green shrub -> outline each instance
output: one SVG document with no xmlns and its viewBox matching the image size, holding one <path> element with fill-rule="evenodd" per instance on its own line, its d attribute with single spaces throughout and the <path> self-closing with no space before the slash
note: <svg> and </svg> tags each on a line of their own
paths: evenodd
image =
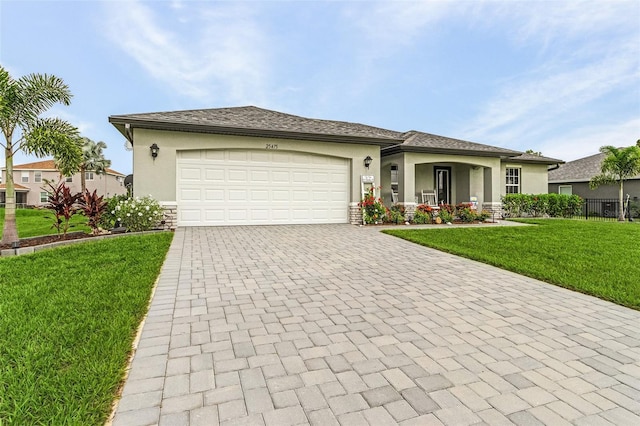
<svg viewBox="0 0 640 426">
<path fill-rule="evenodd" d="M 525 215 L 536 216 L 541 216 L 546 215 L 550 217 L 570 217 L 580 215 L 582 210 L 583 201 L 578 195 L 546 194 L 508 194 L 502 197 L 503 209 L 505 216 L 510 217 L 521 217 Z"/>
<path fill-rule="evenodd" d="M 387 210 L 387 220 L 388 222 L 397 224 L 405 222 L 405 210 L 404 206 L 398 205 L 397 204 Z"/>
<path fill-rule="evenodd" d="M 454 218 L 454 216 L 452 212 L 446 208 L 442 208 L 439 212 L 439 216 L 441 219 L 443 223 L 448 223 L 453 222 Z"/>
<path fill-rule="evenodd" d="M 163 216 L 163 211 L 158 202 L 148 195 L 142 198 L 131 198 L 119 201 L 114 208 L 113 213 L 116 217 L 116 222 L 125 227 L 128 232 L 133 232 L 146 231 L 157 227 Z"/>
<path fill-rule="evenodd" d="M 414 213 L 413 219 L 413 223 L 418 224 L 430 224 L 432 221 L 432 216 L 429 214 L 425 212 L 420 210 L 416 210 Z"/>
<path fill-rule="evenodd" d="M 477 220 L 477 216 L 476 212 L 469 207 L 464 207 L 456 210 L 456 214 L 457 216 L 462 222 L 467 223 L 471 223 Z"/>
<path fill-rule="evenodd" d="M 110 229 L 115 228 L 117 224 L 116 207 L 121 201 L 127 200 L 131 197 L 125 194 L 121 195 L 116 195 L 105 200 L 107 202 L 107 206 L 100 218 L 99 226 L 104 229 Z"/>
</svg>

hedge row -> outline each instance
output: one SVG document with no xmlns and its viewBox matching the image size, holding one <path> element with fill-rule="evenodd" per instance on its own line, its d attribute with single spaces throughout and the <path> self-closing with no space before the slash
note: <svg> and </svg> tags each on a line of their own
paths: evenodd
<svg viewBox="0 0 640 426">
<path fill-rule="evenodd" d="M 553 194 L 508 194 L 502 197 L 503 208 L 505 216 L 511 217 L 532 216 L 569 217 L 581 215 L 582 209 L 584 202 L 582 198 L 576 195 L 565 195 Z"/>
</svg>

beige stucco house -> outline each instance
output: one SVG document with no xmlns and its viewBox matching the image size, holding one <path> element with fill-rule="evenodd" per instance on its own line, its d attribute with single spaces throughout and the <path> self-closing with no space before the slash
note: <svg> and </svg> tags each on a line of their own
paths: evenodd
<svg viewBox="0 0 640 426">
<path fill-rule="evenodd" d="M 174 212 L 177 226 L 337 223 L 359 223 L 361 219 L 358 205 L 364 188 L 373 181 L 388 207 L 394 202 L 402 204 L 411 212 L 419 201 L 423 189 L 437 189 L 439 201 L 450 203 L 468 202 L 474 196 L 483 208 L 500 211 L 500 197 L 508 192 L 545 193 L 547 189 L 547 167 L 562 161 L 515 151 L 413 131 L 404 133 L 356 123 L 307 118 L 254 107 L 242 107 L 120 115 L 110 116 L 109 120 L 133 145 L 134 195 L 141 196 L 150 194 L 162 203 L 169 212 Z"/>
<path fill-rule="evenodd" d="M 46 160 L 31 163 L 15 165 L 13 174 L 16 193 L 16 203 L 20 206 L 39 206 L 47 203 L 47 193 L 45 180 L 57 184 L 62 178 L 73 193 L 81 191 L 80 173 L 67 177 L 61 177 L 60 173 L 56 168 L 53 160 Z M 99 174 L 90 171 L 86 172 L 86 188 L 92 193 L 95 189 L 99 195 L 103 195 L 107 197 L 127 193 L 127 189 L 124 185 L 124 174 L 108 168 L 105 174 Z M 4 204 L 5 196 L 6 168 L 2 168 L 2 185 L 0 185 L 0 204 Z"/>
</svg>

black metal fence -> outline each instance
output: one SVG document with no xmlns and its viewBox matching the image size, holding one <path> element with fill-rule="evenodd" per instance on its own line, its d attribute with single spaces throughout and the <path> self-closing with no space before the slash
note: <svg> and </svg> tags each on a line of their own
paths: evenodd
<svg viewBox="0 0 640 426">
<path fill-rule="evenodd" d="M 620 209 L 620 202 L 616 199 L 584 199 L 584 204 L 582 210 L 582 217 L 588 220 L 618 220 Z M 636 213 L 632 207 L 632 203 L 628 200 L 624 203 L 626 208 L 625 215 L 626 219 L 631 221 L 633 217 L 635 217 L 634 213 Z"/>
</svg>

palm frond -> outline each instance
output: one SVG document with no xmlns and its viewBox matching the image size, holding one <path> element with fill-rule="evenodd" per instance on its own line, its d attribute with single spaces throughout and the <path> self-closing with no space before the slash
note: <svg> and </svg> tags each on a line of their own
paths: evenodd
<svg viewBox="0 0 640 426">
<path fill-rule="evenodd" d="M 78 141 L 78 129 L 66 121 L 56 118 L 46 118 L 44 119 L 37 119 L 34 124 L 24 136 L 23 150 L 28 154 L 32 154 L 38 157 L 53 156 L 60 171 L 66 176 L 71 175 L 77 171 L 82 160 L 82 151 Z"/>
</svg>

